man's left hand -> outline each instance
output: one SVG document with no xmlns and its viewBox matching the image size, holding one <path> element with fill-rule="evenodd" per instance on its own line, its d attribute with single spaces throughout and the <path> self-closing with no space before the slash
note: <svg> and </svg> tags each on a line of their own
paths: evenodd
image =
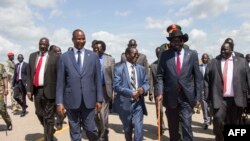
<svg viewBox="0 0 250 141">
<path fill-rule="evenodd" d="M 144 89 L 141 87 L 136 90 L 141 96 L 144 92 Z"/>
<path fill-rule="evenodd" d="M 98 102 L 97 101 L 95 109 L 97 112 L 101 112 L 100 111 L 102 107 L 102 103 Z"/>
</svg>

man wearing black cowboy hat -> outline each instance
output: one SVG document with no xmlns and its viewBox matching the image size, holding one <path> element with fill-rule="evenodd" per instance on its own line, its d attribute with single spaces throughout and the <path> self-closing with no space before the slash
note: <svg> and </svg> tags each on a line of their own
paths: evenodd
<svg viewBox="0 0 250 141">
<path fill-rule="evenodd" d="M 157 73 L 157 82 L 156 86 L 158 95 L 157 99 L 160 103 L 163 99 L 163 104 L 168 110 L 167 114 L 168 122 L 169 127 L 170 141 L 175 141 L 180 140 L 179 127 L 179 123 L 181 124 L 182 134 L 184 141 L 193 141 L 193 136 L 191 124 L 192 122 L 193 107 L 197 105 L 199 100 L 200 100 L 201 94 L 202 75 L 199 69 L 199 64 L 197 52 L 191 50 L 183 47 L 184 43 L 188 40 L 188 34 L 183 34 L 181 30 L 177 29 L 172 31 L 167 38 L 170 42 L 171 47 L 169 50 L 162 52 L 161 56 L 159 60 L 158 68 Z"/>
<path fill-rule="evenodd" d="M 180 25 L 174 24 L 170 25 L 169 25 L 166 30 L 168 32 L 166 33 L 170 33 L 169 34 L 175 30 L 181 30 L 182 29 Z M 170 44 L 166 43 L 165 43 L 160 46 L 161 52 L 162 52 L 169 49 L 170 48 Z M 188 41 L 188 38 L 190 37 L 186 36 L 185 37 L 184 42 Z M 185 48 L 189 48 L 189 46 L 185 44 L 182 46 Z"/>
</svg>

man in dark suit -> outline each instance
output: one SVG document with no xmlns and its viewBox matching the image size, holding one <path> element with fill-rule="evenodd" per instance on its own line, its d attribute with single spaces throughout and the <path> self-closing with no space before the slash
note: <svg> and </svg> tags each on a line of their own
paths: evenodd
<svg viewBox="0 0 250 141">
<path fill-rule="evenodd" d="M 250 54 L 246 54 L 245 58 L 247 62 L 249 65 L 250 68 Z"/>
<path fill-rule="evenodd" d="M 143 141 L 143 114 L 147 115 L 146 107 L 144 101 L 144 95 L 149 89 L 149 85 L 146 72 L 145 67 L 137 64 L 136 63 L 139 55 L 137 49 L 132 47 L 128 47 L 125 52 L 127 62 L 117 64 L 114 69 L 114 76 L 113 87 L 117 95 L 114 101 L 114 105 L 117 111 L 122 122 L 126 141 L 132 141 L 133 128 L 134 130 L 134 141 Z"/>
<path fill-rule="evenodd" d="M 139 64 L 143 66 L 147 69 L 148 67 L 148 62 L 146 57 L 147 56 L 141 53 L 138 53 L 138 58 L 136 62 L 136 64 Z M 135 39 L 131 39 L 130 41 L 129 39 L 128 47 L 138 48 L 137 47 L 137 43 Z M 122 63 L 127 61 L 125 60 L 127 59 L 125 53 L 122 53 L 121 57 L 121 61 Z M 148 73 L 148 70 L 147 71 Z"/>
<path fill-rule="evenodd" d="M 205 95 L 204 86 L 205 85 L 202 85 L 202 89 L 201 102 L 200 101 L 201 105 L 201 106 L 203 114 L 203 121 L 204 119 L 203 128 L 205 130 L 207 130 L 210 122 L 210 119 L 209 114 L 210 116 L 208 104 L 206 101 L 207 95 Z M 206 53 L 205 52 L 202 56 L 201 60 L 202 62 L 199 67 L 203 77 L 205 76 L 205 72 L 207 65 L 209 61 L 209 55 Z"/>
<path fill-rule="evenodd" d="M 230 42 L 224 42 L 221 48 L 221 52 L 220 56 L 210 61 L 212 62 L 208 64 L 205 75 L 205 84 L 206 92 L 208 96 L 208 102 L 211 102 L 213 110 L 213 123 L 215 138 L 216 141 L 223 141 L 224 139 L 223 135 L 224 125 L 227 124 L 231 124 L 238 125 L 244 108 L 247 106 L 247 92 L 250 87 L 250 71 L 247 63 L 244 58 L 232 55 L 232 48 L 233 44 Z"/>
<path fill-rule="evenodd" d="M 233 43 L 232 44 L 231 49 L 233 51 L 232 54 L 234 56 L 236 56 L 244 58 L 244 55 L 242 53 L 234 51 L 234 42 L 232 38 L 228 38 L 226 39 L 225 39 L 224 43 L 227 42 Z"/>
<path fill-rule="evenodd" d="M 171 49 L 162 52 L 159 62 L 157 73 L 157 95 L 158 102 L 161 102 L 163 98 L 163 105 L 165 105 L 168 111 L 167 114 L 168 123 L 169 127 L 170 141 L 176 141 L 180 139 L 179 130 L 179 123 L 181 123 L 183 140 L 186 141 L 193 141 L 193 136 L 191 124 L 192 120 L 193 108 L 195 106 L 199 103 L 201 92 L 202 76 L 199 67 L 198 60 L 198 56 L 196 52 L 182 47 L 187 34 L 183 34 L 180 30 L 175 30 L 171 32 L 167 38 L 170 41 Z"/>
<path fill-rule="evenodd" d="M 33 101 L 33 97 L 34 95 L 35 112 L 39 120 L 43 126 L 44 128 L 44 140 L 47 141 L 52 141 L 53 139 L 53 135 L 55 131 L 54 126 L 55 104 L 56 88 L 57 68 L 57 64 L 58 56 L 53 52 L 48 52 L 49 42 L 48 38 L 44 37 L 39 40 L 39 51 L 30 54 L 29 61 L 27 77 L 27 92 L 28 98 L 32 101 Z"/>
<path fill-rule="evenodd" d="M 26 104 L 26 96 L 27 90 L 26 92 L 27 80 L 27 76 L 28 64 L 22 60 L 24 60 L 24 58 L 22 54 L 19 54 L 17 58 L 17 60 L 20 62 L 16 64 L 14 74 L 12 84 L 13 89 L 14 87 L 14 98 L 22 107 L 22 112 L 20 116 L 22 117 L 25 116 L 26 112 L 27 105 Z"/>
<path fill-rule="evenodd" d="M 112 57 L 104 53 L 106 49 L 106 44 L 102 41 L 96 41 L 94 46 L 92 50 L 98 54 L 101 66 L 101 76 L 102 84 L 103 88 L 104 98 L 102 105 L 102 109 L 101 110 L 97 115 L 100 115 L 95 117 L 97 118 L 96 120 L 98 128 L 98 133 L 100 141 L 108 141 L 109 125 L 108 117 L 109 113 L 109 106 L 110 102 L 113 98 L 113 90 L 112 86 L 113 78 L 113 70 L 115 62 L 115 59 Z"/>
<path fill-rule="evenodd" d="M 74 44 L 73 50 L 68 51 L 60 56 L 58 64 L 56 96 L 57 112 L 62 116 L 64 116 L 66 108 L 66 111 L 69 122 L 70 128 L 70 136 L 72 141 L 81 140 L 81 126 L 86 132 L 87 137 L 90 141 L 94 141 L 98 140 L 97 130 L 95 122 L 95 109 L 97 112 L 101 110 L 103 99 L 103 87 L 101 79 L 101 70 L 99 58 L 96 53 L 93 52 L 84 48 L 86 41 L 85 35 L 83 31 L 77 28 L 72 35 L 72 40 Z"/>
<path fill-rule="evenodd" d="M 156 111 L 157 117 L 158 115 L 158 110 L 159 110 L 160 110 L 160 124 L 161 122 L 160 128 L 160 132 L 161 136 L 163 134 L 165 129 L 166 129 L 163 118 L 163 107 L 161 102 L 161 107 L 158 109 L 158 102 L 156 98 L 157 96 L 156 86 L 157 82 L 157 72 L 158 60 L 160 56 L 161 51 L 161 47 L 157 47 L 155 50 L 156 56 L 157 56 L 157 60 L 153 62 L 150 66 L 150 75 L 151 73 L 150 86 L 151 87 L 150 90 L 149 97 L 150 99 L 148 100 L 152 101 L 152 97 L 151 96 L 153 93 L 155 101 Z"/>
</svg>

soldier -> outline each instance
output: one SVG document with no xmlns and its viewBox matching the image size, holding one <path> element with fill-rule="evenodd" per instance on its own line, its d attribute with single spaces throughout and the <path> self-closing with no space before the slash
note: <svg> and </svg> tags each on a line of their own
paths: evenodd
<svg viewBox="0 0 250 141">
<path fill-rule="evenodd" d="M 0 114 L 7 125 L 7 130 L 12 130 L 12 125 L 10 117 L 7 111 L 6 104 L 5 102 L 7 101 L 6 98 L 6 97 L 8 94 L 8 83 L 7 76 L 8 76 L 5 69 L 3 64 L 0 64 Z"/>
<path fill-rule="evenodd" d="M 14 53 L 10 52 L 7 53 L 8 59 L 6 62 L 6 69 L 7 73 L 8 87 L 9 85 L 8 90 L 9 94 L 10 92 L 11 100 L 11 108 L 13 112 L 19 109 L 21 109 L 21 106 L 19 105 L 18 104 L 14 98 L 14 96 L 13 98 L 14 93 L 11 87 L 12 82 L 14 74 L 15 68 L 14 57 Z"/>
</svg>

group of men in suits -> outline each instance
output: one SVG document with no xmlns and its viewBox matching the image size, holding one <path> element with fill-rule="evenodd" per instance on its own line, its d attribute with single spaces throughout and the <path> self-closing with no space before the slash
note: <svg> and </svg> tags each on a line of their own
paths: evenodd
<svg viewBox="0 0 250 141">
<path fill-rule="evenodd" d="M 82 128 L 86 131 L 86 135 L 90 141 L 94 141 L 99 140 L 108 141 L 108 124 L 109 106 L 110 102 L 113 98 L 113 89 L 116 94 L 114 101 L 114 107 L 122 122 L 126 141 L 132 141 L 134 132 L 134 141 L 143 141 L 143 115 L 147 115 L 147 110 L 145 104 L 144 97 L 150 89 L 150 95 L 154 94 L 156 104 L 161 103 L 167 108 L 166 114 L 168 122 L 170 138 L 171 141 L 176 141 L 181 139 L 187 141 L 193 141 L 193 136 L 191 124 L 192 120 L 193 108 L 201 102 L 203 106 L 204 118 L 204 128 L 207 129 L 209 119 L 208 114 L 205 116 L 207 109 L 206 103 L 211 103 L 212 114 L 214 118 L 213 122 L 214 126 L 214 132 L 218 141 L 223 140 L 222 132 L 224 123 L 228 123 L 237 124 L 243 109 L 246 105 L 246 95 L 249 89 L 250 74 L 248 64 L 243 58 L 239 57 L 239 53 L 233 51 L 234 44 L 232 39 L 228 38 L 223 44 L 221 48 L 221 54 L 209 62 L 207 53 L 203 55 L 203 65 L 199 67 L 199 62 L 197 52 L 190 49 L 184 43 L 188 41 L 188 35 L 183 33 L 180 26 L 176 25 L 171 25 L 168 29 L 169 36 L 167 38 L 170 42 L 164 50 L 160 47 L 156 48 L 156 55 L 158 59 L 150 67 L 152 77 L 149 76 L 148 66 L 146 56 L 137 50 L 137 43 L 135 39 L 129 40 L 128 46 L 125 51 L 121 56 L 121 62 L 115 65 L 115 60 L 109 55 L 105 53 L 106 45 L 103 41 L 94 41 L 92 47 L 92 51 L 84 48 L 86 41 L 85 33 L 79 29 L 74 30 L 72 34 L 72 40 L 74 47 L 66 52 L 59 56 L 56 51 L 48 51 L 49 43 L 49 39 L 44 37 L 39 40 L 39 51 L 30 54 L 29 63 L 23 62 L 23 56 L 19 54 L 18 58 L 19 62 L 16 66 L 13 82 L 16 91 L 22 94 L 22 100 L 15 97 L 18 103 L 22 106 L 23 110 L 21 116 L 25 115 L 27 106 L 25 100 L 26 90 L 29 99 L 34 102 L 36 115 L 44 128 L 44 139 L 47 141 L 53 140 L 55 110 L 62 118 L 67 115 L 70 127 L 70 136 L 73 141 L 81 140 L 81 134 Z M 163 134 L 165 127 L 162 118 L 163 114 L 161 105 L 159 110 L 156 106 L 156 111 L 160 110 L 161 125 L 161 134 Z M 231 114 L 237 112 L 237 116 Z M 151 83 L 147 79 L 151 78 Z M 153 88 L 149 88 L 151 84 Z"/>
</svg>

